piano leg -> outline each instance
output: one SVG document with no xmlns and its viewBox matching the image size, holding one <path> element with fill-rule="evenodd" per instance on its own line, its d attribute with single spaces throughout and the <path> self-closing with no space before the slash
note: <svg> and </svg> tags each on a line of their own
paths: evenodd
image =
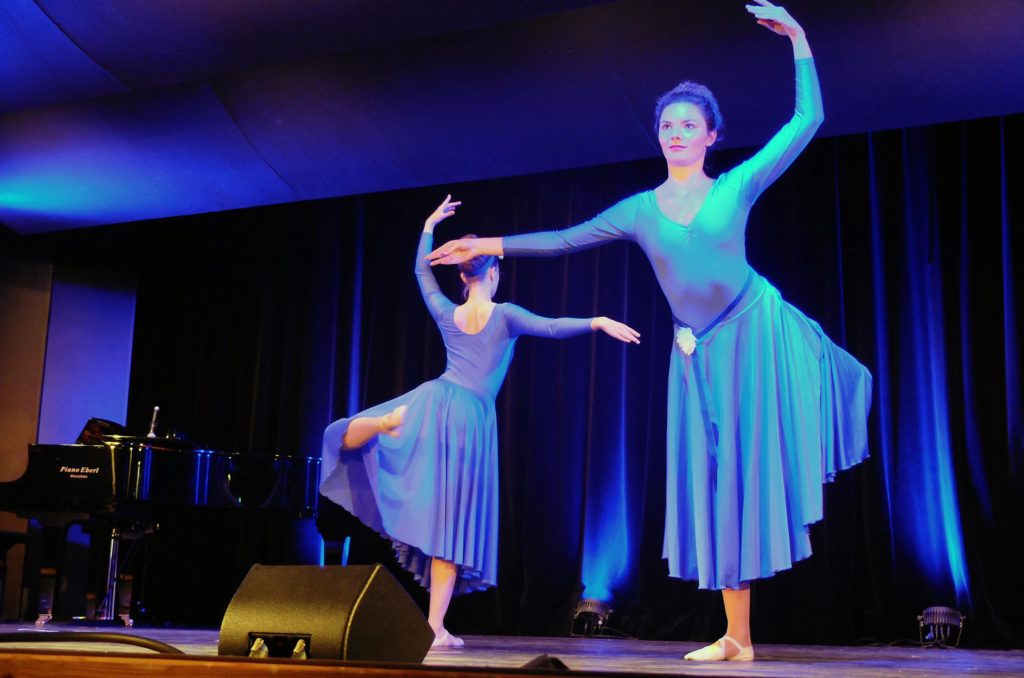
<svg viewBox="0 0 1024 678">
<path fill-rule="evenodd" d="M 120 530 L 116 527 L 112 527 L 110 533 L 105 584 L 105 593 L 100 606 L 97 611 L 96 617 L 98 621 L 114 621 L 117 611 L 118 598 L 117 593 L 118 557 Z"/>
<path fill-rule="evenodd" d="M 107 550 L 105 580 L 103 584 L 105 589 L 100 605 L 96 609 L 95 620 L 101 622 L 119 622 L 127 627 L 133 626 L 134 622 L 131 616 L 131 578 L 126 579 L 124 592 L 121 588 L 121 576 L 120 547 L 123 540 L 132 541 L 150 533 L 152 529 L 148 526 L 131 525 L 126 533 L 121 528 L 115 525 L 109 528 L 109 546 Z"/>
</svg>

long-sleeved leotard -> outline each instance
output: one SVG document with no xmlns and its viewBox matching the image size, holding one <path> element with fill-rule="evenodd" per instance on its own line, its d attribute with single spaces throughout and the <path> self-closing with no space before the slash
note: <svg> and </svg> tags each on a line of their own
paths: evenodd
<svg viewBox="0 0 1024 678">
<path fill-rule="evenodd" d="M 745 245 L 745 230 L 750 209 L 760 193 L 779 177 L 809 142 L 823 119 L 823 110 L 818 80 L 812 58 L 796 61 L 796 107 L 792 119 L 774 135 L 770 141 L 751 158 L 719 176 L 714 182 L 702 207 L 689 224 L 681 224 L 670 219 L 661 212 L 652 189 L 625 199 L 588 221 L 567 229 L 510 236 L 502 240 L 505 255 L 549 256 L 586 249 L 617 239 L 634 240 L 648 257 L 675 317 L 696 328 L 703 328 L 740 292 L 748 273 Z"/>
<path fill-rule="evenodd" d="M 446 349 L 447 363 L 445 371 L 440 378 L 477 391 L 482 390 L 494 398 L 500 389 L 513 356 L 515 340 L 524 335 L 553 338 L 566 338 L 591 331 L 591 320 L 578 318 L 548 318 L 536 315 L 512 303 L 496 304 L 488 323 L 477 334 L 468 334 L 459 329 L 454 322 L 455 305 L 440 290 L 425 256 L 432 248 L 432 233 L 423 233 L 417 254 L 416 275 L 425 304 L 442 334 Z"/>
<path fill-rule="evenodd" d="M 822 518 L 822 483 L 867 456 L 866 421 L 872 380 L 866 369 L 828 339 L 818 325 L 782 299 L 777 290 L 750 269 L 745 252 L 745 231 L 750 209 L 762 191 L 778 178 L 808 143 L 823 119 L 821 95 L 812 59 L 796 60 L 796 101 L 794 117 L 755 155 L 715 179 L 701 208 L 689 224 L 677 223 L 661 212 L 653 189 L 628 197 L 587 222 L 562 230 L 504 237 L 504 254 L 546 256 L 581 250 L 619 239 L 634 241 L 645 251 L 671 308 L 677 330 L 670 360 L 667 412 L 666 513 L 663 553 L 672 576 L 697 580 L 701 588 L 736 588 L 784 569 L 812 554 L 806 526 Z"/>
<path fill-rule="evenodd" d="M 456 306 L 443 295 L 424 256 L 431 249 L 432 235 L 424 232 L 417 251 L 415 272 L 424 301 L 443 337 L 447 356 L 445 373 L 392 400 L 329 425 L 324 436 L 321 492 L 372 528 L 394 540 L 398 560 L 425 586 L 429 587 L 430 560 L 434 556 L 460 565 L 460 573 L 454 593 L 459 594 L 495 585 L 497 578 L 498 500 L 497 431 L 494 401 L 508 370 L 518 336 L 565 338 L 591 331 L 591 319 L 541 317 L 511 303 L 496 304 L 486 324 L 474 335 L 461 331 L 453 320 Z M 341 442 L 353 418 L 383 416 L 402 404 L 408 407 L 398 437 L 379 436 L 359 450 L 341 451 Z"/>
</svg>

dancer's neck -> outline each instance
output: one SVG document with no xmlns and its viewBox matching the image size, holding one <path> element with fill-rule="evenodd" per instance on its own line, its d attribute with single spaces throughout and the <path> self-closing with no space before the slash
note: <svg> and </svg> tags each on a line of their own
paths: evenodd
<svg viewBox="0 0 1024 678">
<path fill-rule="evenodd" d="M 473 308 L 481 306 L 489 306 L 494 304 L 492 297 L 486 289 L 481 285 L 471 285 L 466 300 L 463 305 L 464 307 Z"/>
<path fill-rule="evenodd" d="M 703 182 L 708 179 L 707 175 L 703 172 L 703 163 L 688 165 L 667 165 L 668 175 L 665 185 L 673 185 L 684 189 Z"/>
</svg>

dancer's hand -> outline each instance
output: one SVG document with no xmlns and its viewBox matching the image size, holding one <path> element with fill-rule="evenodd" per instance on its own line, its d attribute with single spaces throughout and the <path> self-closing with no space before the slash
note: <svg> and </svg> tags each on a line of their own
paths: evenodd
<svg viewBox="0 0 1024 678">
<path fill-rule="evenodd" d="M 432 233 L 437 224 L 454 214 L 457 207 L 461 205 L 461 201 L 452 201 L 450 193 L 444 200 L 425 221 L 424 226 L 424 231 Z"/>
<path fill-rule="evenodd" d="M 591 322 L 591 328 L 595 330 L 601 330 L 613 338 L 626 343 L 632 343 L 639 344 L 640 333 L 623 323 L 604 317 L 594 317 Z"/>
<path fill-rule="evenodd" d="M 437 265 L 458 264 L 482 255 L 502 256 L 501 238 L 468 238 L 449 241 L 426 255 L 426 259 L 430 262 L 431 266 Z"/>
<path fill-rule="evenodd" d="M 757 19 L 757 23 L 763 26 L 777 34 L 789 37 L 793 45 L 795 59 L 807 58 L 812 56 L 803 28 L 790 14 L 785 8 L 773 4 L 768 0 L 753 0 L 757 5 L 746 5 L 746 10 Z"/>
<path fill-rule="evenodd" d="M 780 35 L 785 35 L 793 38 L 804 31 L 799 24 L 789 13 L 785 8 L 773 4 L 767 0 L 753 0 L 758 5 L 746 5 L 746 9 L 757 19 L 757 23 Z"/>
</svg>

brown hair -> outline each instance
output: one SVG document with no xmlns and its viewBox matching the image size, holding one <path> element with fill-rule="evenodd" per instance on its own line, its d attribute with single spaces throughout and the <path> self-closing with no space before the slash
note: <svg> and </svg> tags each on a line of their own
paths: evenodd
<svg viewBox="0 0 1024 678">
<path fill-rule="evenodd" d="M 459 272 L 466 278 L 467 282 L 475 279 L 485 274 L 489 268 L 498 266 L 498 258 L 493 255 L 480 255 L 457 265 Z M 469 288 L 468 284 L 464 284 L 462 295 L 464 299 L 468 297 Z M 474 234 L 463 235 L 461 239 L 470 239 L 478 237 Z"/>
</svg>

